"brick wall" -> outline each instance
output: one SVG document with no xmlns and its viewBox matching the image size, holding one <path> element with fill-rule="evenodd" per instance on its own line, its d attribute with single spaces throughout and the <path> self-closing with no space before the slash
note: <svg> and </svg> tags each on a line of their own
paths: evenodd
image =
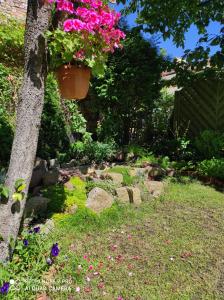
<svg viewBox="0 0 224 300">
<path fill-rule="evenodd" d="M 26 16 L 27 0 L 0 0 L 0 13 L 7 14 L 5 15 L 10 15 L 18 19 L 20 19 L 24 20 Z"/>
</svg>

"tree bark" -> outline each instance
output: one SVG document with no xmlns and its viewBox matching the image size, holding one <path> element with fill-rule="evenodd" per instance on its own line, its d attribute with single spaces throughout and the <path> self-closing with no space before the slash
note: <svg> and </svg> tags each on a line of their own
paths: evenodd
<svg viewBox="0 0 224 300">
<path fill-rule="evenodd" d="M 11 258 L 14 246 L 20 227 L 26 202 L 26 198 L 31 177 L 36 154 L 42 110 L 43 110 L 45 82 L 47 74 L 47 46 L 44 34 L 49 27 L 51 9 L 49 5 L 45 4 L 45 0 L 28 0 L 27 17 L 25 35 L 25 60 L 23 84 L 21 88 L 17 112 L 16 129 L 11 154 L 10 162 L 5 184 L 10 190 L 10 196 L 8 200 L 0 202 L 0 262 L 5 262 Z M 17 179 L 24 179 L 26 184 L 25 195 L 22 201 L 13 201 L 12 196 L 15 190 L 15 183 Z"/>
</svg>

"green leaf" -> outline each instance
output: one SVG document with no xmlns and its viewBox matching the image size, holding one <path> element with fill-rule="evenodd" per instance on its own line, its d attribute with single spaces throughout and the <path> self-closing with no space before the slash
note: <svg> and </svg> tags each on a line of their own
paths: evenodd
<svg viewBox="0 0 224 300">
<path fill-rule="evenodd" d="M 25 180 L 23 179 L 17 179 L 15 183 L 15 190 L 16 188 L 17 192 L 20 187 L 25 185 L 26 186 Z"/>
<path fill-rule="evenodd" d="M 21 192 L 26 188 L 26 184 L 25 183 L 23 184 L 22 185 L 18 187 L 17 191 L 20 192 Z"/>
<path fill-rule="evenodd" d="M 9 189 L 6 187 L 2 185 L 0 188 L 0 195 L 7 199 L 9 198 Z"/>
<path fill-rule="evenodd" d="M 12 195 L 12 199 L 15 201 L 22 201 L 23 199 L 23 194 L 21 193 L 15 193 Z"/>
</svg>

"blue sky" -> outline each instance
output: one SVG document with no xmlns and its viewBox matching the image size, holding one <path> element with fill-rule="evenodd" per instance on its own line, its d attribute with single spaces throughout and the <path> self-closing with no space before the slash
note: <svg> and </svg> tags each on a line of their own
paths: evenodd
<svg viewBox="0 0 224 300">
<path fill-rule="evenodd" d="M 180 47 L 178 49 L 173 43 L 172 39 L 169 39 L 165 41 L 162 38 L 160 39 L 159 48 L 164 48 L 169 56 L 172 57 L 180 57 L 184 54 L 184 50 L 187 49 L 194 49 L 197 44 L 197 42 L 199 38 L 199 36 L 197 32 L 197 28 L 195 26 L 191 26 L 185 37 L 185 47 L 184 49 Z M 208 33 L 211 34 L 216 34 L 220 31 L 221 25 L 217 22 L 211 22 L 208 27 Z M 135 25 L 136 14 L 131 14 L 126 18 L 130 26 L 135 26 L 136 24 Z M 212 47 L 212 49 L 211 54 L 212 54 L 217 51 L 217 47 Z M 122 5 L 118 5 L 115 10 L 120 10 L 124 7 Z M 144 35 L 148 38 L 150 38 L 149 34 Z"/>
</svg>

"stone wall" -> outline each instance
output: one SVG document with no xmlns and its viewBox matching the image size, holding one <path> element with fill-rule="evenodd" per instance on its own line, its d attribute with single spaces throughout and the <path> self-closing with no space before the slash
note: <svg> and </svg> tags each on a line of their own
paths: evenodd
<svg viewBox="0 0 224 300">
<path fill-rule="evenodd" d="M 26 15 L 27 1 L 28 0 L 0 0 L 0 13 L 2 13 L 6 15 L 10 15 L 18 19 L 25 20 Z"/>
</svg>

